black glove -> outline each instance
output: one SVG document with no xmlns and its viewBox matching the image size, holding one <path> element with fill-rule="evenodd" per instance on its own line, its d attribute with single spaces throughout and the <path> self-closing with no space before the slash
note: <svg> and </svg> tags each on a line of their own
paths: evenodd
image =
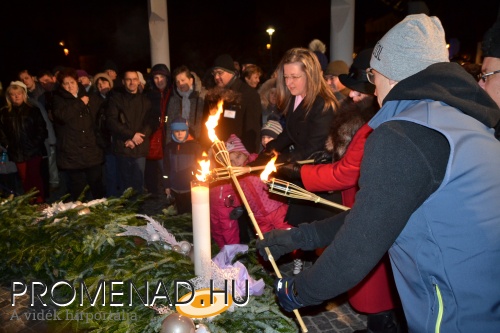
<svg viewBox="0 0 500 333">
<path fill-rule="evenodd" d="M 286 277 L 288 278 L 275 279 L 274 284 L 275 292 L 278 298 L 279 303 L 284 310 L 290 312 L 296 309 L 304 306 L 299 297 L 296 291 L 295 286 L 295 281 L 294 277 Z"/>
<path fill-rule="evenodd" d="M 251 166 L 255 167 L 256 166 L 266 165 L 274 156 L 279 154 L 273 149 L 266 149 L 262 151 L 261 151 L 258 156 L 255 160 L 247 164 L 247 166 Z"/>
<path fill-rule="evenodd" d="M 302 238 L 302 232 L 297 228 L 292 228 L 288 230 L 276 229 L 272 230 L 264 235 L 264 240 L 256 240 L 256 247 L 265 260 L 269 260 L 266 252 L 264 247 L 268 247 L 274 259 L 277 260 L 283 255 L 301 247 L 300 239 Z"/>
<path fill-rule="evenodd" d="M 277 167 L 277 174 L 281 176 L 287 180 L 300 180 L 301 178 L 301 168 L 303 166 L 295 162 L 293 163 L 286 163 L 282 165 Z"/>
<path fill-rule="evenodd" d="M 312 159 L 314 160 L 314 164 L 325 164 L 332 163 L 333 159 L 332 154 L 327 151 L 318 151 L 310 155 L 308 159 Z"/>
<path fill-rule="evenodd" d="M 241 206 L 237 206 L 239 207 L 236 207 L 230 212 L 229 217 L 232 220 L 236 220 L 242 216 L 245 211 L 245 209 Z"/>
<path fill-rule="evenodd" d="M 265 260 L 269 260 L 265 248 L 268 247 L 274 259 L 277 260 L 283 255 L 297 249 L 301 249 L 305 251 L 313 250 L 319 247 L 323 247 L 327 245 L 318 234 L 314 223 L 304 223 L 295 228 L 291 228 L 287 230 L 277 229 L 272 230 L 264 234 L 264 240 L 257 239 L 256 243 L 256 247 Z"/>
</svg>

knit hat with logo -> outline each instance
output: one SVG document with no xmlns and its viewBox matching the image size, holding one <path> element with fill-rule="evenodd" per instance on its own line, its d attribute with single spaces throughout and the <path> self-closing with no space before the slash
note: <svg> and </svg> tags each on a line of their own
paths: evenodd
<svg viewBox="0 0 500 333">
<path fill-rule="evenodd" d="M 261 136 L 268 136 L 274 138 L 272 139 L 276 139 L 278 136 L 283 130 L 282 126 L 281 125 L 278 121 L 274 120 L 268 120 L 263 126 L 261 130 Z"/>
<path fill-rule="evenodd" d="M 229 153 L 234 152 L 240 152 L 248 156 L 251 154 L 247 151 L 242 142 L 236 135 L 233 134 L 232 133 L 226 142 L 226 146 L 227 150 Z"/>
<path fill-rule="evenodd" d="M 440 20 L 434 16 L 430 17 L 424 14 L 409 15 L 388 31 L 376 45 L 373 51 L 370 63 L 371 67 L 379 72 L 388 78 L 399 82 L 425 69 L 431 64 L 443 62 L 449 62 L 449 53 L 446 46 L 445 33 Z"/>
</svg>

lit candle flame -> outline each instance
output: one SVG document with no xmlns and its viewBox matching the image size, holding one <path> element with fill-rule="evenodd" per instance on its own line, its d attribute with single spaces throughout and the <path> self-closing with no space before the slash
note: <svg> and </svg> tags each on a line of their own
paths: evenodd
<svg viewBox="0 0 500 333">
<path fill-rule="evenodd" d="M 218 141 L 219 140 L 215 133 L 215 128 L 218 124 L 218 121 L 223 110 L 223 100 L 220 100 L 217 105 L 217 111 L 214 115 L 210 115 L 208 118 L 207 122 L 205 124 L 208 130 L 208 134 L 209 138 L 212 142 Z"/>
<path fill-rule="evenodd" d="M 207 179 L 207 177 L 210 173 L 210 160 L 208 159 L 204 159 L 206 160 L 201 160 L 197 162 L 199 163 L 201 169 L 197 170 L 199 172 L 194 176 L 200 181 L 206 181 Z M 202 156 L 206 158 L 208 156 L 204 151 L 202 155 Z"/>
<path fill-rule="evenodd" d="M 271 172 L 276 172 L 276 169 L 275 162 L 278 156 L 276 154 L 267 164 L 264 170 L 261 174 L 260 177 L 262 181 L 267 182 L 268 179 Z"/>
</svg>

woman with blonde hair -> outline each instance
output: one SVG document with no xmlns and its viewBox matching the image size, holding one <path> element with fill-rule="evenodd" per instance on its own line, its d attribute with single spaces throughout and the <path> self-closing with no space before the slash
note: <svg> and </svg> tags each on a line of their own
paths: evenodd
<svg viewBox="0 0 500 333">
<path fill-rule="evenodd" d="M 41 171 L 42 156 L 46 153 L 44 142 L 48 135 L 45 121 L 39 108 L 30 104 L 28 100 L 27 88 L 25 84 L 19 81 L 13 81 L 6 90 L 6 97 L 7 105 L 0 110 L 0 143 L 3 147 L 7 148 L 9 159 L 15 163 L 25 192 L 34 188 L 39 191 L 35 199 L 38 204 L 44 202 L 44 192 Z"/>
<path fill-rule="evenodd" d="M 272 149 L 281 155 L 279 160 L 296 161 L 306 159 L 315 152 L 324 150 L 324 146 L 329 133 L 329 128 L 338 105 L 338 102 L 330 88 L 323 78 L 319 62 L 315 54 L 309 50 L 302 48 L 293 48 L 286 52 L 278 67 L 276 84 L 277 100 L 277 108 L 284 111 L 286 122 L 285 130 L 278 136 L 266 150 L 269 154 Z"/>
<path fill-rule="evenodd" d="M 277 96 L 277 106 L 279 110 L 284 110 L 285 118 L 285 127 L 282 133 L 275 139 L 269 142 L 261 156 L 270 156 L 275 152 L 279 154 L 278 161 L 287 162 L 298 161 L 308 159 L 316 152 L 323 151 L 328 137 L 335 110 L 338 108 L 338 101 L 324 79 L 318 58 L 312 51 L 302 48 L 293 48 L 286 52 L 278 66 L 276 86 Z M 286 219 L 289 224 L 296 226 L 300 223 L 305 223 L 323 219 L 339 212 L 335 209 L 302 200 L 290 199 Z M 326 192 L 316 193 L 325 199 L 339 201 L 341 195 Z M 294 258 L 294 274 L 299 273 L 302 268 L 302 261 Z M 300 180 L 296 180 L 297 185 L 304 186 Z"/>
</svg>

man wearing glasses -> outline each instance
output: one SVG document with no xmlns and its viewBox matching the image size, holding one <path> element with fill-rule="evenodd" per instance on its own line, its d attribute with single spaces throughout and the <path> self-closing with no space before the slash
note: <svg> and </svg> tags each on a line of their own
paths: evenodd
<svg viewBox="0 0 500 333">
<path fill-rule="evenodd" d="M 224 101 L 223 109 L 216 132 L 219 139 L 225 141 L 233 134 L 240 138 L 250 153 L 257 153 L 260 146 L 260 140 L 261 118 L 262 109 L 259 96 L 255 89 L 252 88 L 238 78 L 238 73 L 234 66 L 234 62 L 231 56 L 227 54 L 223 54 L 216 58 L 213 66 L 212 73 L 215 82 L 218 87 L 232 93 L 225 94 L 226 97 Z M 205 109 L 213 109 L 217 101 L 213 101 L 208 97 L 212 94 L 210 91 L 205 101 Z"/>
<path fill-rule="evenodd" d="M 499 13 L 499 17 L 493 26 L 488 30 L 483 39 L 482 48 L 484 58 L 482 66 L 482 72 L 479 76 L 479 84 L 491 97 L 500 107 L 500 32 L 500 11 Z"/>
<path fill-rule="evenodd" d="M 444 30 L 438 18 L 420 14 L 408 16 L 389 31 L 375 46 L 366 76 L 376 87 L 375 93 L 381 108 L 368 124 L 374 130 L 366 142 L 356 200 L 351 210 L 328 219 L 289 230 L 265 234 L 258 247 L 268 246 L 275 258 L 296 248 L 306 250 L 328 246 L 312 267 L 293 277 L 278 280 L 276 292 L 281 305 L 287 310 L 320 303 L 344 292 L 360 281 L 380 259 L 385 251 L 389 251 L 394 276 L 410 332 L 497 332 L 500 325 L 500 240 L 500 172 L 500 144 L 494 135 L 494 128 L 500 120 L 500 108 L 460 65 L 449 62 Z"/>
</svg>

